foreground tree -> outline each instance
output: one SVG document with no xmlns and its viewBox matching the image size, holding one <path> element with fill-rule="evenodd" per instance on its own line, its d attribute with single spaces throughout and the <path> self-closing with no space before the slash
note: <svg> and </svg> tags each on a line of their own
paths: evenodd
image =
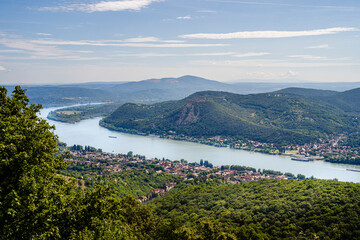
<svg viewBox="0 0 360 240">
<path fill-rule="evenodd" d="M 52 223 L 57 212 L 62 208 L 63 195 L 54 193 L 64 191 L 69 185 L 65 184 L 64 178 L 60 177 L 55 174 L 57 170 L 62 169 L 66 166 L 60 155 L 55 158 L 57 143 L 57 139 L 52 130 L 53 129 L 45 120 L 41 119 L 36 115 L 42 106 L 28 105 L 28 100 L 23 91 L 20 87 L 16 87 L 13 93 L 12 97 L 7 96 L 7 91 L 3 86 L 0 90 L 0 172 L 1 179 L 0 188 L 0 224 L 2 227 L 2 231 L 1 235 L 6 238 L 29 238 L 34 235 L 43 237 L 59 235 L 58 229 L 54 227 Z"/>
<path fill-rule="evenodd" d="M 57 153 L 58 139 L 53 132 L 54 128 L 45 121 L 37 116 L 42 106 L 30 104 L 23 89 L 16 87 L 11 96 L 7 96 L 7 90 L 1 86 L 0 91 L 0 223 L 0 239 L 129 239 L 150 238 L 154 237 L 156 225 L 150 210 L 138 204 L 136 200 L 129 197 L 118 201 L 110 196 L 114 193 L 108 188 L 98 187 L 90 191 L 78 191 L 73 181 L 57 174 L 58 170 L 64 169 L 67 165 L 63 160 L 63 156 Z"/>
</svg>

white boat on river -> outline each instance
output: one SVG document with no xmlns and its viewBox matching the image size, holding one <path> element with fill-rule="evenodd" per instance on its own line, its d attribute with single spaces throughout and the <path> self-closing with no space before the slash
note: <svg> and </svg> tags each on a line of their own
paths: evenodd
<svg viewBox="0 0 360 240">
<path fill-rule="evenodd" d="M 296 161 L 292 161 L 290 157 L 286 156 L 269 155 L 241 150 L 214 147 L 195 143 L 165 139 L 154 136 L 141 136 L 111 131 L 98 125 L 100 118 L 93 118 L 74 124 L 70 124 L 48 120 L 48 122 L 56 127 L 55 133 L 59 136 L 59 140 L 70 145 L 76 144 L 92 146 L 101 149 L 106 152 L 125 153 L 130 151 L 148 157 L 166 158 L 172 160 L 177 160 L 184 159 L 190 162 L 199 162 L 200 159 L 207 160 L 216 166 L 225 165 L 241 165 L 253 167 L 257 169 L 270 169 L 283 172 L 289 172 L 295 174 L 302 174 L 308 177 L 314 176 L 315 178 L 326 179 L 337 179 L 340 181 L 360 182 L 360 173 L 356 171 L 346 171 L 350 169 L 360 170 L 360 166 L 355 165 L 335 164 L 322 161 L 314 161 L 308 162 Z M 42 110 L 41 117 L 46 118 L 49 112 L 59 108 L 47 108 Z"/>
</svg>

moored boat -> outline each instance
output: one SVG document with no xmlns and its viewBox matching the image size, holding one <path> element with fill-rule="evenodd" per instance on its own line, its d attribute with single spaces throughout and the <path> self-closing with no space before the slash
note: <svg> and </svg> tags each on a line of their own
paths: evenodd
<svg viewBox="0 0 360 240">
<path fill-rule="evenodd" d="M 291 160 L 297 161 L 308 162 L 313 161 L 313 159 L 301 158 L 291 158 Z"/>
</svg>

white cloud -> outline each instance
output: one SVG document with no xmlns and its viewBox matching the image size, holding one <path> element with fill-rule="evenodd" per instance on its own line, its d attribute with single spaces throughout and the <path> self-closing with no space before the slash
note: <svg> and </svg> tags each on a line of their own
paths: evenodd
<svg viewBox="0 0 360 240">
<path fill-rule="evenodd" d="M 259 53 L 253 52 L 248 52 L 250 53 L 236 54 L 232 56 L 240 58 L 250 57 L 254 57 L 259 56 L 269 55 L 271 53 L 263 52 L 257 52 Z"/>
<path fill-rule="evenodd" d="M 7 69 L 5 67 L 1 66 L 0 67 L 0 71 L 6 71 Z"/>
<path fill-rule="evenodd" d="M 183 43 L 186 41 L 180 40 L 163 40 L 160 42 L 167 43 Z"/>
<path fill-rule="evenodd" d="M 286 79 L 286 80 L 290 77 L 285 77 L 287 74 L 287 72 L 281 72 L 280 70 L 280 73 L 276 71 L 276 72 L 269 70 L 271 71 L 261 71 L 249 72 L 245 72 L 242 76 L 243 80 L 244 79 L 250 80 L 249 79 L 258 81 L 261 80 L 270 80 L 272 83 L 273 81 L 277 82 L 281 79 Z"/>
<path fill-rule="evenodd" d="M 16 57 L 0 56 L 0 60 L 63 60 L 80 61 L 99 60 L 105 59 L 101 57 L 85 57 L 74 55 L 59 55 L 57 56 L 33 54 L 33 55 L 24 56 L 20 57 Z"/>
<path fill-rule="evenodd" d="M 0 50 L 0 53 L 26 53 L 26 52 L 22 50 L 8 49 L 6 50 Z"/>
<path fill-rule="evenodd" d="M 319 56 L 308 55 L 292 55 L 288 57 L 293 58 L 299 58 L 309 60 L 324 60 L 328 58 Z"/>
<path fill-rule="evenodd" d="M 300 74 L 297 72 L 295 72 L 291 70 L 286 71 L 288 72 L 279 75 L 280 78 L 292 78 L 297 76 Z"/>
<path fill-rule="evenodd" d="M 61 55 L 65 52 L 53 46 L 46 46 L 35 43 L 28 40 L 17 38 L 3 38 L 1 39 L 0 40 L 0 44 L 13 49 L 29 51 L 35 54 L 39 55 L 56 56 Z"/>
<path fill-rule="evenodd" d="M 97 3 L 89 4 L 73 4 L 65 6 L 51 7 L 45 7 L 39 8 L 39 10 L 44 11 L 80 11 L 92 13 L 93 12 L 119 11 L 132 10 L 138 11 L 146 7 L 155 2 L 160 2 L 164 0 L 123 0 L 121 1 L 102 1 Z"/>
<path fill-rule="evenodd" d="M 125 42 L 122 40 L 110 40 L 94 41 L 86 40 L 74 41 L 58 40 L 54 40 L 44 39 L 42 40 L 31 40 L 32 44 L 33 43 L 44 45 L 63 45 L 86 46 L 96 46 L 111 47 L 109 46 L 116 47 L 141 47 L 148 48 L 146 47 L 153 48 L 176 48 L 199 47 L 217 47 L 228 46 L 228 44 L 192 44 L 184 43 L 176 41 L 165 41 L 158 43 L 135 42 L 137 41 L 131 42 Z"/>
<path fill-rule="evenodd" d="M 155 37 L 141 37 L 137 38 L 130 38 L 123 40 L 126 42 L 159 42 L 160 40 L 159 38 Z"/>
<path fill-rule="evenodd" d="M 203 13 L 217 13 L 217 11 L 211 10 L 199 10 L 196 12 Z"/>
<path fill-rule="evenodd" d="M 195 65 L 206 66 L 211 66 L 244 67 L 258 67 L 256 68 L 262 67 L 267 68 L 265 67 L 276 68 L 305 68 L 328 67 L 351 66 L 360 66 L 360 62 L 315 62 L 317 63 L 309 62 L 291 62 L 283 60 L 278 60 L 261 59 L 257 60 L 249 60 L 233 61 L 229 60 L 225 61 L 191 61 L 191 64 Z"/>
<path fill-rule="evenodd" d="M 77 51 L 72 51 L 75 52 L 80 53 L 84 53 L 88 54 L 95 53 L 93 51 L 87 50 L 79 50 Z"/>
<path fill-rule="evenodd" d="M 132 53 L 126 54 L 118 54 L 114 56 L 127 57 L 143 57 L 141 58 L 150 57 L 179 57 L 188 56 L 193 57 L 200 56 L 198 57 L 205 56 L 227 56 L 232 55 L 235 53 L 233 52 L 214 52 L 210 53 L 203 53 L 185 54 L 173 54 L 151 53 L 142 53 L 130 54 Z"/>
<path fill-rule="evenodd" d="M 38 36 L 52 36 L 52 34 L 46 33 L 37 33 Z"/>
<path fill-rule="evenodd" d="M 64 50 L 59 48 L 55 46 L 44 44 L 35 40 L 22 39 L 21 37 L 8 35 L 4 34 L 5 37 L 0 39 L 0 44 L 11 49 L 1 50 L 0 49 L 0 53 L 22 53 L 22 56 L 0 56 L 0 59 L 5 60 L 44 60 L 48 59 L 59 60 L 95 60 L 101 58 L 88 56 L 85 57 L 73 54 L 87 54 L 92 53 L 91 51 L 81 50 L 82 51 L 72 50 Z"/>
<path fill-rule="evenodd" d="M 321 56 L 305 55 L 291 55 L 287 57 L 294 58 L 302 59 L 307 60 L 318 60 L 335 61 L 347 61 L 352 59 L 348 57 L 334 58 L 329 58 Z"/>
<path fill-rule="evenodd" d="M 170 54 L 154 53 L 137 53 L 133 54 L 129 53 L 128 54 L 124 53 L 126 54 L 117 54 L 113 56 L 122 57 L 139 57 L 143 58 L 150 57 L 168 57 L 179 56 L 175 54 Z"/>
<path fill-rule="evenodd" d="M 188 20 L 192 18 L 192 17 L 188 15 L 186 16 L 182 16 L 175 18 L 177 19 L 184 20 Z"/>
<path fill-rule="evenodd" d="M 51 39 L 41 39 L 35 40 L 29 39 L 25 39 L 20 36 L 6 35 L 8 34 L 1 33 L 0 38 L 0 44 L 1 45 L 9 49 L 0 50 L 0 54 L 3 53 L 4 55 L 0 56 L 0 60 L 72 60 L 81 61 L 105 59 L 109 59 L 109 56 L 102 57 L 94 56 L 95 52 L 91 50 L 80 50 L 74 49 L 70 50 L 61 48 L 61 46 L 87 46 L 110 47 L 159 48 L 192 48 L 217 47 L 228 46 L 228 44 L 192 44 L 182 43 L 185 41 L 165 40 L 161 40 L 155 37 L 135 38 L 123 40 L 107 40 L 93 41 L 89 40 L 71 41 Z M 7 55 L 13 53 L 21 53 L 21 55 Z M 145 54 L 143 57 L 151 56 L 151 54 Z M 210 53 L 214 55 L 219 53 Z"/>
<path fill-rule="evenodd" d="M 300 75 L 298 74 L 300 73 L 290 70 L 285 71 L 287 72 L 279 71 L 259 71 L 249 72 L 245 72 L 243 77 L 246 79 L 267 80 L 281 80 L 279 79 L 285 80 L 289 80 L 290 78 L 294 78 Z"/>
<path fill-rule="evenodd" d="M 350 27 L 339 27 L 335 28 L 331 28 L 313 30 L 297 31 L 246 31 L 242 32 L 224 33 L 204 33 L 190 34 L 180 35 L 181 38 L 200 39 L 240 39 L 263 38 L 285 38 L 294 37 L 311 36 L 315 36 L 332 34 L 341 33 L 339 32 L 357 31 L 358 29 Z"/>
<path fill-rule="evenodd" d="M 201 53 L 193 54 L 189 54 L 189 56 L 228 56 L 236 54 L 233 52 L 214 52 L 212 53 Z"/>
<path fill-rule="evenodd" d="M 323 44 L 323 45 L 312 46 L 306 47 L 309 49 L 328 49 L 331 47 L 327 44 Z"/>
<path fill-rule="evenodd" d="M 185 41 L 179 40 L 162 40 L 156 37 L 139 37 L 137 38 L 130 38 L 123 40 L 117 41 L 120 42 L 127 42 L 134 43 L 151 42 L 155 42 L 172 43 L 182 43 Z"/>
</svg>

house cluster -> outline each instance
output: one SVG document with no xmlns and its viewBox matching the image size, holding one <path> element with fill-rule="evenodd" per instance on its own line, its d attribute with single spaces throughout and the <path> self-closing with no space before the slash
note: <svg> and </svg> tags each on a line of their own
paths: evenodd
<svg viewBox="0 0 360 240">
<path fill-rule="evenodd" d="M 159 174 L 171 174 L 179 176 L 185 181 L 212 181 L 216 180 L 231 184 L 235 184 L 265 179 L 288 179 L 288 177 L 295 178 L 294 176 L 285 175 L 282 173 L 269 170 L 257 171 L 256 169 L 242 166 L 229 166 L 213 167 L 212 164 L 202 160 L 198 163 L 189 163 L 185 160 L 175 161 L 171 161 L 167 159 L 147 158 L 144 156 L 138 155 L 134 155 L 130 152 L 127 154 L 121 154 L 98 152 L 76 151 L 75 150 L 70 152 L 70 157 L 64 160 L 73 163 L 76 165 L 90 164 L 90 166 L 96 166 L 96 169 L 103 169 L 95 174 L 99 175 L 118 174 L 124 171 L 139 169 L 143 169 L 147 171 L 152 170 Z M 167 185 L 160 189 L 154 189 L 146 196 L 139 197 L 137 201 L 144 203 L 156 197 L 161 196 L 175 187 L 176 182 Z"/>
<path fill-rule="evenodd" d="M 97 166 L 104 166 L 104 172 L 100 174 L 115 174 L 123 171 L 137 169 L 152 169 L 158 173 L 174 174 L 181 177 L 182 179 L 191 181 L 200 178 L 206 179 L 206 181 L 210 181 L 216 179 L 230 183 L 239 183 L 263 179 L 288 179 L 285 175 L 277 173 L 262 173 L 254 169 L 240 166 L 232 167 L 228 166 L 219 168 L 215 167 L 205 161 L 205 164 L 200 161 L 201 165 L 197 163 L 189 163 L 185 160 L 175 161 L 171 161 L 167 159 L 147 158 L 143 156 L 137 155 L 107 153 L 76 151 L 71 151 L 71 157 L 64 160 L 71 162 L 86 164 L 93 164 Z M 153 193 L 156 195 L 161 195 L 175 186 L 170 184 L 163 191 L 159 189 Z"/>
<path fill-rule="evenodd" d="M 312 157 L 317 159 L 321 159 L 324 155 L 339 156 L 345 156 L 360 157 L 360 153 L 359 149 L 353 148 L 344 144 L 346 137 L 344 134 L 340 134 L 331 138 L 327 140 L 320 139 L 317 143 L 311 143 L 289 147 L 286 149 L 292 150 L 296 150 L 298 155 L 304 157 Z"/>
<path fill-rule="evenodd" d="M 265 153 L 270 154 L 285 154 L 290 155 L 294 157 L 298 157 L 303 158 L 310 157 L 316 159 L 322 159 L 325 155 L 338 156 L 348 156 L 356 158 L 360 157 L 360 148 L 353 148 L 344 144 L 344 140 L 348 137 L 344 134 L 340 134 L 335 136 L 331 136 L 325 140 L 321 139 L 314 143 L 309 143 L 302 145 L 292 145 L 279 147 L 274 144 L 270 143 L 266 143 L 250 140 L 242 141 L 229 139 L 225 137 L 221 136 L 217 136 L 209 138 L 201 138 L 189 137 L 182 135 L 173 135 L 161 136 L 163 137 L 177 140 L 181 140 L 195 142 L 218 147 L 228 147 L 236 149 L 246 150 Z M 287 153 L 288 150 L 292 153 Z"/>
</svg>

